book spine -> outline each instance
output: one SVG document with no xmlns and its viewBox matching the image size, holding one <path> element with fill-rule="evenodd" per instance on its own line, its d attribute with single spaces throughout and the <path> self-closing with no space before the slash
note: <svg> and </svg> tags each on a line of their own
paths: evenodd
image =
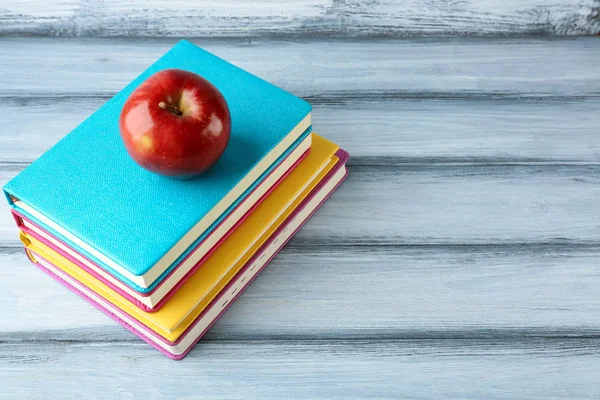
<svg viewBox="0 0 600 400">
<path fill-rule="evenodd" d="M 5 188 L 3 188 L 3 192 L 7 200 L 9 205 L 11 205 L 15 202 L 19 200 L 14 196 L 9 193 L 8 192 Z"/>
</svg>

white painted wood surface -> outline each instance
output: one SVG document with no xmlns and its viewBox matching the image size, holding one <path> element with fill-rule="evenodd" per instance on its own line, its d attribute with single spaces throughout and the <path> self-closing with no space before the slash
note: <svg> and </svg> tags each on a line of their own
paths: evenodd
<svg viewBox="0 0 600 400">
<path fill-rule="evenodd" d="M 317 130 L 352 151 L 353 164 L 382 164 L 389 161 L 400 163 L 436 162 L 463 163 L 484 162 L 497 164 L 520 163 L 559 163 L 566 164 L 600 162 L 600 143 L 596 140 L 600 123 L 600 97 L 580 100 L 536 101 L 461 99 L 438 99 L 432 93 L 431 98 L 420 99 L 410 98 L 387 100 L 346 101 L 343 96 L 337 104 L 313 104 L 313 121 Z M 41 155 L 106 101 L 104 97 L 69 96 L 54 98 L 27 95 L 23 97 L 1 99 L 4 109 L 3 122 L 10 127 L 5 134 L 0 133 L 0 163 L 17 169 L 22 168 Z M 575 133 L 578 140 L 572 140 Z"/>
<path fill-rule="evenodd" d="M 338 2 L 328 9 L 319 3 L 283 4 L 268 23 L 254 17 L 252 27 L 231 28 L 232 17 L 225 8 L 208 8 L 206 21 L 223 27 L 222 35 L 305 35 L 301 38 L 194 39 L 196 43 L 313 102 L 316 131 L 342 144 L 352 155 L 349 179 L 182 363 L 170 361 L 32 267 L 23 254 L 6 205 L 0 201 L 0 398 L 318 398 L 578 399 L 599 397 L 600 313 L 600 202 L 600 38 L 506 38 L 316 39 L 328 25 L 319 12 L 347 21 L 329 34 L 337 36 L 378 35 L 385 31 L 371 20 L 373 15 L 398 8 L 379 0 L 366 13 L 366 3 Z M 176 39 L 3 38 L 0 46 L 0 186 L 23 169 L 169 48 Z M 0 34 L 112 35 L 121 34 L 151 35 L 179 34 L 162 28 L 187 29 L 174 2 L 164 6 L 164 18 L 156 17 L 157 4 L 149 3 L 146 14 L 132 14 L 141 4 L 59 2 L 57 6 L 28 2 L 0 6 Z M 583 10 L 584 1 L 560 2 L 524 1 L 494 6 L 474 20 L 471 13 L 489 2 L 432 2 L 429 7 L 471 16 L 443 28 L 458 33 L 460 26 L 490 26 L 470 33 L 486 34 L 505 14 L 505 33 L 552 33 L 546 25 L 536 30 L 521 19 L 533 14 L 514 10 Z M 416 33 L 416 25 L 406 25 L 390 12 L 389 36 Z M 265 13 L 241 1 L 232 12 Z M 121 29 L 108 11 L 121 10 Z"/>
<path fill-rule="evenodd" d="M 600 335 L 600 299 L 596 294 L 600 281 L 600 272 L 595 264 L 600 250 L 599 245 L 502 245 L 342 246 L 312 246 L 294 239 L 252 285 L 209 334 L 211 340 L 244 340 L 349 339 L 380 340 L 435 338 L 494 338 L 508 341 L 538 337 L 584 336 L 589 338 Z M 33 267 L 19 249 L 15 246 L 0 252 L 0 264 L 12 267 L 0 269 L 0 280 L 5 289 L 0 293 L 0 304 L 15 304 L 4 309 L 0 340 L 13 341 L 25 340 L 90 342 L 110 340 L 137 343 L 133 335 Z M 35 296 L 23 296 L 20 285 L 25 282 Z M 202 359 L 202 351 L 195 351 L 192 356 Z M 155 352 L 150 346 L 148 354 Z"/>
<path fill-rule="evenodd" d="M 295 41 L 198 39 L 193 42 L 313 103 L 315 128 L 350 150 L 354 158 L 373 157 L 428 158 L 505 160 L 510 161 L 600 161 L 600 144 L 595 140 L 599 123 L 600 83 L 596 66 L 600 64 L 600 41 L 596 38 L 558 39 L 436 39 L 351 41 L 329 40 Z M 5 110 L 3 119 L 11 134 L 0 134 L 0 162 L 31 162 L 135 77 L 177 41 L 173 39 L 152 40 L 44 39 L 0 39 L 2 54 L 0 61 L 0 97 Z M 23 65 L 40 65 L 44 68 L 23 68 Z M 576 141 L 564 132 L 577 134 Z"/>
<path fill-rule="evenodd" d="M 599 99 L 600 84 L 595 68 L 600 60 L 597 37 L 580 38 L 473 38 L 467 41 L 459 38 L 378 39 L 364 40 L 321 39 L 285 40 L 251 39 L 191 39 L 194 43 L 235 64 L 317 104 L 334 104 L 365 101 L 420 100 L 431 98 L 452 100 L 543 101 Z M 2 48 L 0 86 L 3 95 L 18 98 L 43 95 L 54 97 L 109 97 L 122 88 L 176 43 L 179 39 L 95 39 L 1 38 Z M 23 69 L 24 65 L 40 66 L 35 69 Z"/>
<path fill-rule="evenodd" d="M 205 342 L 193 354 L 202 353 L 202 357 L 189 357 L 176 364 L 165 357 L 153 357 L 144 344 L 103 342 L 91 344 L 86 343 L 60 342 L 46 348 L 30 343 L 5 345 L 2 357 L 14 363 L 0 362 L 0 373 L 5 379 L 2 391 L 13 396 L 5 398 L 29 398 L 33 386 L 41 389 L 44 398 L 79 399 L 83 398 L 208 399 L 341 399 L 426 399 L 430 398 L 459 399 L 595 399 L 600 395 L 597 379 L 598 351 L 597 339 L 551 339 L 543 338 L 530 341 L 516 340 L 508 343 L 491 339 L 475 340 L 400 340 L 232 341 Z"/>
<path fill-rule="evenodd" d="M 305 1 L 287 0 L 235 1 L 219 2 L 204 0 L 191 2 L 182 0 L 134 0 L 130 1 L 108 0 L 62 0 L 51 2 L 28 0 L 0 4 L 0 35 L 84 36 L 287 36 L 351 36 L 464 35 L 468 34 L 487 35 L 527 34 L 564 35 L 594 34 L 600 31 L 599 4 L 597 0 L 503 0 L 454 1 L 388 0 L 313 0 Z"/>
</svg>

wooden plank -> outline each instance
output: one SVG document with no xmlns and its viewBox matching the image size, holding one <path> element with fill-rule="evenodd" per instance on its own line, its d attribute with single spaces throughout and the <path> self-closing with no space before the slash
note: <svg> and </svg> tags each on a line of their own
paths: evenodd
<svg viewBox="0 0 600 400">
<path fill-rule="evenodd" d="M 395 40 L 313 40 L 197 39 L 193 42 L 245 69 L 315 103 L 334 103 L 358 101 L 388 101 L 400 99 L 421 100 L 426 98 L 525 101 L 544 101 L 572 99 L 598 99 L 600 95 L 600 73 L 596 67 L 600 62 L 600 41 L 594 38 L 554 39 L 540 38 L 496 39 L 459 38 Z M 0 71 L 0 96 L 26 97 L 44 95 L 50 98 L 66 96 L 111 96 L 127 84 L 176 43 L 177 39 L 72 39 L 68 40 L 17 38 L 1 38 L 0 43 Z"/>
<path fill-rule="evenodd" d="M 374 165 L 388 162 L 483 163 L 518 163 L 536 165 L 547 163 L 600 163 L 600 142 L 598 136 L 600 100 L 540 102 L 456 100 L 425 99 L 350 103 L 346 104 L 315 104 L 312 112 L 315 131 L 339 144 L 350 152 L 354 163 Z M 10 100 L 3 103 L 4 112 L 0 116 L 0 124 L 11 128 L 0 131 L 0 168 L 7 168 L 8 164 L 18 163 L 22 167 L 36 159 L 103 104 L 105 98 L 68 98 L 50 99 L 37 97 L 27 100 Z"/>
<path fill-rule="evenodd" d="M 600 298 L 596 295 L 600 279 L 597 263 L 600 247 L 596 245 L 551 245 L 367 247 L 308 246 L 294 239 L 231 308 L 209 335 L 209 340 L 263 340 L 374 339 L 463 338 L 467 339 L 545 337 L 550 338 L 570 336 L 600 337 Z M 94 342 L 102 341 L 137 342 L 134 336 L 31 265 L 20 248 L 3 248 L 0 254 L 0 302 L 3 306 L 0 341 L 65 341 Z"/>
<path fill-rule="evenodd" d="M 316 36 L 370 36 L 453 35 L 573 35 L 599 33 L 598 4 L 595 0 L 521 0 L 464 2 L 432 1 L 427 2 L 382 0 L 367 1 L 353 0 L 348 1 L 316 0 L 301 2 L 290 0 L 263 0 L 256 2 L 237 1 L 220 3 L 204 0 L 191 3 L 180 0 L 165 2 L 156 0 L 148 1 L 136 0 L 125 2 L 115 0 L 101 1 L 79 1 L 65 0 L 49 3 L 29 0 L 5 4 L 0 11 L 0 35 L 71 36 Z"/>
<path fill-rule="evenodd" d="M 463 165 L 418 163 L 405 165 L 398 163 L 388 167 L 351 166 L 349 178 L 340 189 L 308 224 L 299 232 L 298 237 L 309 243 L 415 245 L 423 244 L 566 243 L 576 242 L 597 243 L 600 239 L 600 174 L 600 165 L 551 165 L 545 166 L 480 164 L 476 165 Z M 0 202 L 0 242 L 16 243 L 14 221 L 10 219 L 6 202 Z M 0 171 L 0 186 L 18 171 Z"/>
<path fill-rule="evenodd" d="M 362 41 L 300 42 L 262 40 L 243 43 L 225 40 L 200 41 L 209 49 L 303 97 L 315 105 L 315 126 L 319 132 L 343 145 L 356 157 L 388 157 L 478 159 L 541 162 L 547 161 L 598 162 L 599 144 L 595 137 L 599 116 L 596 111 L 600 97 L 600 72 L 594 67 L 600 63 L 600 41 L 592 39 L 560 40 L 517 39 L 493 40 L 436 39 L 432 40 L 389 40 L 369 41 L 368 48 Z M 7 73 L 0 76 L 0 92 L 6 112 L 0 117 L 2 124 L 11 128 L 0 131 L 0 162 L 32 161 L 98 107 L 170 46 L 172 41 L 91 40 L 2 39 L 0 45 L 3 55 L 0 65 Z M 379 60 L 378 64 L 347 61 L 365 57 Z M 372 140 L 364 141 L 367 131 Z M 39 69 L 29 65 L 45 65 Z"/>
<path fill-rule="evenodd" d="M 333 399 L 363 398 L 460 399 L 579 399 L 600 397 L 600 387 L 597 383 L 597 372 L 600 365 L 597 339 L 582 340 L 549 340 L 499 342 L 492 340 L 473 341 L 451 340 L 383 341 L 375 342 L 353 341 L 246 342 L 206 343 L 196 348 L 186 359 L 176 363 L 143 345 L 123 345 L 108 343 L 96 345 L 74 343 L 42 344 L 30 343 L 0 345 L 0 374 L 3 378 L 3 395 L 7 398 L 86 398 L 93 391 L 93 398 L 192 398 L 213 399 L 234 398 L 263 399 L 301 399 L 310 398 Z"/>
</svg>

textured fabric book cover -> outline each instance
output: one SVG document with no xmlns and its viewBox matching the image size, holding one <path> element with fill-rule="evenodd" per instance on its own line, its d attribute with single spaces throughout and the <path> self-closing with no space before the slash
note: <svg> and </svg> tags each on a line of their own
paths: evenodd
<svg viewBox="0 0 600 400">
<path fill-rule="evenodd" d="M 144 275 L 243 178 L 285 138 L 300 126 L 304 135 L 308 134 L 311 108 L 308 103 L 256 77 L 186 41 L 182 41 L 174 47 L 68 135 L 6 185 L 4 189 L 10 202 L 15 198 L 30 206 L 135 276 Z M 222 92 L 230 107 L 232 122 L 232 135 L 228 147 L 217 165 L 199 178 L 186 181 L 177 181 L 153 174 L 142 169 L 128 156 L 120 137 L 118 120 L 122 106 L 130 93 L 153 73 L 166 68 L 178 68 L 194 72 L 209 80 Z M 118 277 L 124 277 L 100 260 L 94 260 Z M 154 282 L 143 283 L 143 288 Z"/>
<path fill-rule="evenodd" d="M 25 235 L 27 247 L 51 261 L 60 260 L 54 264 L 121 310 L 138 320 L 145 326 L 171 342 L 176 341 L 202 311 L 235 275 L 311 193 L 335 168 L 339 169 L 341 162 L 335 155 L 339 148 L 334 144 L 315 135 L 313 149 L 306 158 L 223 243 L 209 258 L 173 295 L 159 311 L 151 313 L 143 312 L 100 281 L 58 254 L 31 236 Z"/>
</svg>

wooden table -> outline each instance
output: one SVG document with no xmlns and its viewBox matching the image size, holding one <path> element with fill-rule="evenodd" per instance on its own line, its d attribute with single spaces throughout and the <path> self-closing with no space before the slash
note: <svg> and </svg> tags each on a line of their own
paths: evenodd
<svg viewBox="0 0 600 400">
<path fill-rule="evenodd" d="M 8 181 L 76 126 L 183 36 L 212 52 L 310 101 L 314 107 L 314 129 L 347 149 L 352 155 L 348 180 L 183 362 L 172 362 L 28 264 L 5 202 L 0 202 L 0 398 L 210 398 L 296 398 L 527 399 L 600 398 L 600 37 L 586 36 L 600 32 L 599 1 L 543 0 L 394 2 L 390 0 L 283 2 L 198 2 L 193 6 L 177 2 L 60 2 L 51 5 L 32 1 L 0 5 L 0 185 Z"/>
</svg>

